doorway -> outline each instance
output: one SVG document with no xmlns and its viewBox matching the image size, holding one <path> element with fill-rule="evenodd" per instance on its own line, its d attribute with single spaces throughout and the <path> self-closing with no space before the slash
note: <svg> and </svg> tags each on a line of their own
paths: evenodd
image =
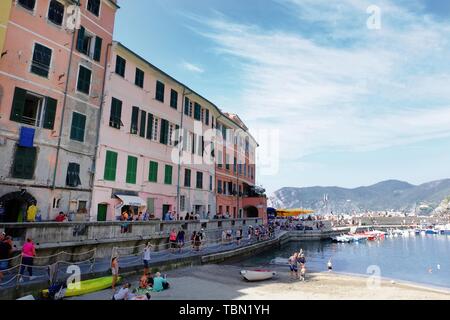
<svg viewBox="0 0 450 320">
<path fill-rule="evenodd" d="M 2 205 L 2 209 L 3 213 L 0 217 L 0 222 L 9 223 L 18 223 L 26 221 L 26 210 L 31 204 L 36 203 L 36 199 L 24 190 L 17 192 L 13 192 L 0 197 L 0 204 Z"/>
<path fill-rule="evenodd" d="M 171 208 L 171 205 L 163 205 L 162 211 L 163 209 L 163 217 L 162 215 L 163 219 L 168 211 L 169 212 Z"/>
<path fill-rule="evenodd" d="M 97 221 L 103 222 L 106 221 L 107 215 L 107 204 L 98 204 L 97 217 Z"/>
</svg>

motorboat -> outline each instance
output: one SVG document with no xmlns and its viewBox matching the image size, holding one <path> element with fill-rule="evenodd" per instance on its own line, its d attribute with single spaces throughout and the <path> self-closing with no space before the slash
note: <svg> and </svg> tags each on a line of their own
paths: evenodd
<svg viewBox="0 0 450 320">
<path fill-rule="evenodd" d="M 240 273 L 243 278 L 247 281 L 253 282 L 254 281 L 262 281 L 271 279 L 278 274 L 274 271 L 268 270 L 242 270 Z"/>
<path fill-rule="evenodd" d="M 334 242 L 343 243 L 348 243 L 353 241 L 353 238 L 351 236 L 345 235 L 339 235 L 341 236 L 336 236 L 332 238 L 333 243 Z"/>
</svg>

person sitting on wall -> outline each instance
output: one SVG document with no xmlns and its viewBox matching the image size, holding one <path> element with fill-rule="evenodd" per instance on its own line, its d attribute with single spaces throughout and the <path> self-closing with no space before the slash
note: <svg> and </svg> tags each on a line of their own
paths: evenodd
<svg viewBox="0 0 450 320">
<path fill-rule="evenodd" d="M 186 221 L 190 220 L 190 216 L 189 212 L 187 212 L 185 218 Z"/>
<path fill-rule="evenodd" d="M 64 212 L 61 211 L 55 219 L 56 222 L 63 222 L 67 221 L 66 218 L 67 220 L 66 214 L 65 216 Z"/>
</svg>

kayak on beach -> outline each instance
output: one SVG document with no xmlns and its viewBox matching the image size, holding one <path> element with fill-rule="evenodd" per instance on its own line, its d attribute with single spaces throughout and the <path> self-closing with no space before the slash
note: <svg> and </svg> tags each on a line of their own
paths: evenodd
<svg viewBox="0 0 450 320">
<path fill-rule="evenodd" d="M 100 291 L 112 287 L 112 275 L 107 277 L 99 278 L 83 281 L 81 281 L 79 287 L 72 288 L 68 288 L 65 292 L 64 297 L 72 297 L 79 296 L 91 293 Z M 44 297 L 47 297 L 49 293 L 48 289 L 42 291 Z M 121 279 L 119 276 L 118 283 Z"/>
</svg>

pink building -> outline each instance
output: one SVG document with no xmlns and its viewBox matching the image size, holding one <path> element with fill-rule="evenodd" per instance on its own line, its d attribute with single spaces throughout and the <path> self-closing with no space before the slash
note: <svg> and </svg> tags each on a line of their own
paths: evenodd
<svg viewBox="0 0 450 320">
<path fill-rule="evenodd" d="M 0 65 L 0 174 L 0 203 L 4 213 L 0 219 L 9 222 L 24 221 L 25 210 L 32 202 L 36 202 L 43 219 L 53 219 L 59 211 L 83 214 L 89 211 L 92 186 L 92 172 L 94 164 L 99 112 L 102 99 L 107 48 L 111 42 L 117 5 L 114 0 L 82 0 L 80 7 L 75 0 L 15 0 L 12 5 Z M 71 21 L 80 22 L 76 29 Z"/>
</svg>

